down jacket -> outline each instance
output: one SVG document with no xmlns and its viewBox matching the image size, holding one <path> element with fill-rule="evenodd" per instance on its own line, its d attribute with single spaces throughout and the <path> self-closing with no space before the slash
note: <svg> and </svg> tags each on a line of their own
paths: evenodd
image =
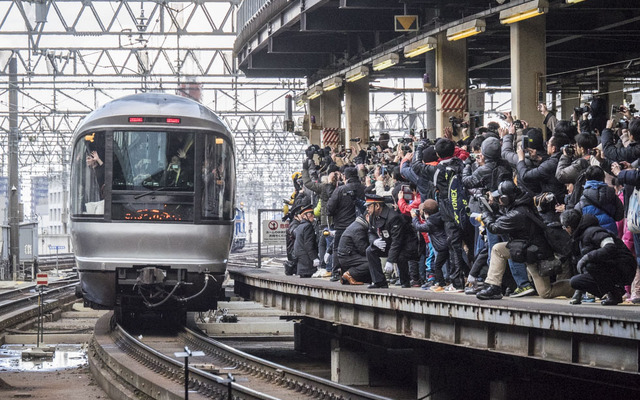
<svg viewBox="0 0 640 400">
<path fill-rule="evenodd" d="M 614 188 L 609 186 L 604 182 L 592 180 L 588 180 L 585 184 L 584 190 L 579 202 L 574 208 L 585 214 L 590 214 L 595 216 L 598 220 L 600 226 L 617 235 L 617 228 L 616 221 L 621 221 L 624 217 L 624 206 L 616 194 Z"/>
</svg>

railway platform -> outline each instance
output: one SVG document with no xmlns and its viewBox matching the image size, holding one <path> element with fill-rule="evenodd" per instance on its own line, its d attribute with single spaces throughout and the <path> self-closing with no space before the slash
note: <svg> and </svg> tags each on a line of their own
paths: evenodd
<svg viewBox="0 0 640 400">
<path fill-rule="evenodd" d="M 302 349 L 315 329 L 331 339 L 333 369 L 339 370 L 339 365 L 371 371 L 366 350 L 349 350 L 348 342 L 372 340 L 382 346 L 398 346 L 398 342 L 415 349 L 433 346 L 462 352 L 457 354 L 471 354 L 483 357 L 506 356 L 517 364 L 549 368 L 557 373 L 585 377 L 596 371 L 600 376 L 623 386 L 640 384 L 640 308 L 631 304 L 607 307 L 596 304 L 568 305 L 568 299 L 544 299 L 533 297 L 483 301 L 463 293 L 435 293 L 417 288 L 369 289 L 365 286 L 344 285 L 321 278 L 302 279 L 296 276 L 285 276 L 282 267 L 258 268 L 235 265 L 228 268 L 237 294 L 265 305 L 297 314 L 304 323 L 296 332 L 296 344 Z M 428 388 L 433 371 L 421 382 Z M 364 381 L 369 379 L 365 376 L 358 379 Z M 312 338 L 312 347 L 318 343 Z"/>
</svg>

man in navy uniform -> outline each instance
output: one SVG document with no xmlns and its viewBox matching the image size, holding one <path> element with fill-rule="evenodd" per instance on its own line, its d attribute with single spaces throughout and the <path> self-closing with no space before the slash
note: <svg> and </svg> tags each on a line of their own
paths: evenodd
<svg viewBox="0 0 640 400">
<path fill-rule="evenodd" d="M 312 204 L 309 204 L 302 207 L 300 213 L 300 225 L 295 229 L 294 236 L 295 240 L 294 245 L 294 255 L 297 260 L 297 274 L 302 278 L 310 278 L 316 271 L 320 263 L 318 257 L 318 242 L 316 236 L 314 222 L 314 212 Z"/>
<path fill-rule="evenodd" d="M 406 288 L 411 287 L 409 273 L 408 261 L 418 257 L 418 244 L 417 237 L 408 217 L 403 215 L 388 207 L 384 203 L 384 198 L 376 195 L 366 195 L 366 204 L 370 227 L 370 240 L 371 244 L 366 251 L 372 283 L 368 288 L 387 288 L 388 284 L 383 271 L 380 257 L 387 257 L 384 272 L 392 273 L 394 264 L 397 264 L 401 285 Z"/>
</svg>

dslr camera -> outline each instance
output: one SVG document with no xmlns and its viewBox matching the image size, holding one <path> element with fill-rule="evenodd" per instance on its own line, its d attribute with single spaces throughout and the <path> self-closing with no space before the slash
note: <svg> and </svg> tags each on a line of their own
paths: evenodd
<svg viewBox="0 0 640 400">
<path fill-rule="evenodd" d="M 582 107 L 576 107 L 574 108 L 574 112 L 579 116 L 585 113 L 589 113 L 591 112 L 591 108 L 589 105 L 585 105 Z"/>
<path fill-rule="evenodd" d="M 515 120 L 513 123 L 514 128 L 517 129 L 523 129 L 523 125 L 521 120 Z M 525 148 L 524 146 L 523 148 Z"/>
<path fill-rule="evenodd" d="M 454 128 L 467 128 L 469 127 L 469 123 L 464 121 L 461 119 L 454 116 L 449 117 L 449 121 Z"/>
<path fill-rule="evenodd" d="M 567 156 L 572 157 L 575 155 L 575 145 L 571 144 L 566 144 L 561 147 L 561 151 L 567 155 Z"/>
</svg>

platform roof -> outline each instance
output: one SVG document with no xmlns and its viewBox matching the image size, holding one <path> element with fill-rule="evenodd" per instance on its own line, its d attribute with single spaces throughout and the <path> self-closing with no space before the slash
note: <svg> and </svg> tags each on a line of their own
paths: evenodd
<svg viewBox="0 0 640 400">
<path fill-rule="evenodd" d="M 432 35 L 465 21 L 481 17 L 487 23 L 485 32 L 467 39 L 469 75 L 471 82 L 491 86 L 510 86 L 510 27 L 500 23 L 499 11 L 531 1 L 519 0 L 504 1 L 476 0 L 453 1 L 435 0 L 346 0 L 266 1 L 245 0 L 239 12 L 238 23 L 239 34 L 233 46 L 241 69 L 248 77 L 306 77 L 310 84 L 335 74 L 342 74 L 355 65 L 367 64 L 376 56 L 390 52 L 400 53 L 400 64 L 377 73 L 373 77 L 422 77 L 425 70 L 425 55 L 406 59 L 402 54 L 402 47 L 421 36 Z M 571 4 L 566 0 L 549 0 L 546 14 L 547 82 L 549 90 L 558 89 L 562 86 L 586 90 L 596 90 L 598 83 L 639 77 L 640 69 L 640 2 L 632 0 L 586 0 Z M 395 15 L 418 15 L 418 32 L 398 32 L 393 29 Z M 250 12 L 253 3 L 265 3 L 259 12 Z"/>
</svg>

